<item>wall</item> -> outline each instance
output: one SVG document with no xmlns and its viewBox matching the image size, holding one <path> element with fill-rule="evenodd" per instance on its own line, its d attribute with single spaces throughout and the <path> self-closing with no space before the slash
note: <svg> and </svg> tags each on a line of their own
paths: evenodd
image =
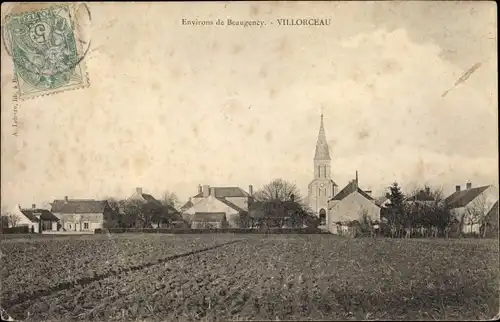
<svg viewBox="0 0 500 322">
<path fill-rule="evenodd" d="M 455 218 L 460 221 L 463 216 L 467 213 L 468 208 L 473 208 L 478 200 L 484 201 L 484 209 L 487 213 L 498 199 L 498 190 L 495 186 L 491 186 L 481 193 L 476 199 L 471 202 L 465 207 L 461 207 L 452 209 L 451 212 L 454 217 Z M 467 218 L 465 215 L 464 219 L 464 223 L 462 227 L 462 233 L 480 233 L 480 224 L 476 223 L 471 225 L 469 220 Z"/>
<path fill-rule="evenodd" d="M 361 221 L 361 211 L 366 210 L 369 217 L 373 220 L 380 220 L 380 208 L 371 201 L 367 199 L 357 192 L 354 192 L 334 205 L 327 214 L 327 220 L 328 230 L 332 233 L 337 233 L 336 221 L 349 221 L 356 220 Z"/>
<path fill-rule="evenodd" d="M 309 184 L 308 189 L 308 202 L 310 207 L 313 211 L 316 216 L 319 216 L 320 209 L 324 208 L 327 213 L 328 211 L 328 200 L 332 198 L 335 193 L 334 188 L 333 181 L 329 179 L 316 179 Z M 325 188 L 326 190 L 326 196 L 325 193 Z M 320 185 L 323 184 L 323 187 Z"/>
<path fill-rule="evenodd" d="M 231 207 L 225 204 L 219 200 L 211 196 L 202 200 L 190 208 L 185 211 L 186 214 L 193 214 L 197 212 L 216 212 L 230 214 L 237 213 L 237 211 Z"/>
<path fill-rule="evenodd" d="M 92 213 L 72 214 L 54 213 L 54 215 L 60 219 L 60 223 L 63 228 L 67 230 L 74 231 L 88 231 L 96 229 L 102 229 L 103 225 L 103 221 L 104 217 L 102 213 Z M 84 229 L 84 223 L 88 223 L 88 229 Z M 71 228 L 68 226 L 71 225 Z"/>
<path fill-rule="evenodd" d="M 191 227 L 193 229 L 203 229 L 207 228 L 208 225 L 210 228 L 219 229 L 222 227 L 221 222 L 206 222 L 194 221 L 196 222 L 192 222 Z"/>
</svg>

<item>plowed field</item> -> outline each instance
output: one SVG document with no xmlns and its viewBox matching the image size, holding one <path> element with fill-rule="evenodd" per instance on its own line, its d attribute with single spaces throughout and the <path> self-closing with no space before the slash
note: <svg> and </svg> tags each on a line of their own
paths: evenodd
<svg viewBox="0 0 500 322">
<path fill-rule="evenodd" d="M 111 236 L 101 235 L 81 237 L 1 240 L 3 262 L 1 269 L 2 306 L 13 318 L 32 320 L 110 320 L 114 321 L 133 320 L 285 320 L 406 319 L 491 319 L 499 310 L 499 280 L 498 243 L 490 240 L 429 240 L 345 239 L 328 235 L 201 235 L 119 234 Z"/>
</svg>

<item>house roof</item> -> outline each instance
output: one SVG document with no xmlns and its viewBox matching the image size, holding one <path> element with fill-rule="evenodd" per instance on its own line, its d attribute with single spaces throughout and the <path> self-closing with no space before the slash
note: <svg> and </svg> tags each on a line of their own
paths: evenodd
<svg viewBox="0 0 500 322">
<path fill-rule="evenodd" d="M 429 191 L 421 190 L 420 191 L 413 195 L 407 198 L 408 201 L 435 201 L 435 198 L 431 195 Z"/>
<path fill-rule="evenodd" d="M 238 197 L 249 197 L 250 195 L 242 189 L 238 187 L 212 187 L 215 191 L 215 196 L 213 196 L 219 198 Z M 203 192 L 201 192 L 193 197 L 198 198 L 203 197 Z"/>
<path fill-rule="evenodd" d="M 464 207 L 467 205 L 477 197 L 483 192 L 491 186 L 481 186 L 483 187 L 478 187 L 465 190 L 457 191 L 455 192 L 445 199 L 445 202 L 449 207 L 454 208 Z"/>
<path fill-rule="evenodd" d="M 149 194 L 142 193 L 141 196 L 148 202 L 150 202 L 160 204 L 161 202 L 159 201 L 151 195 Z"/>
<path fill-rule="evenodd" d="M 380 206 L 386 201 L 389 199 L 389 198 L 385 196 L 380 196 L 382 197 L 379 197 L 375 199 L 375 203 Z"/>
<path fill-rule="evenodd" d="M 331 200 L 341 200 L 343 199 L 352 193 L 356 191 L 369 200 L 373 200 L 373 198 L 371 197 L 358 187 L 357 188 L 356 182 L 357 181 L 353 180 L 347 184 L 341 191 L 334 196 Z"/>
<path fill-rule="evenodd" d="M 38 221 L 38 218 L 34 215 L 36 214 L 40 214 L 40 218 L 41 220 L 54 221 L 59 221 L 59 219 L 47 209 L 35 209 L 29 208 L 27 209 L 21 209 L 21 211 L 29 220 L 34 221 Z"/>
<path fill-rule="evenodd" d="M 102 213 L 105 209 L 108 204 L 106 200 L 81 199 L 72 199 L 74 200 L 69 199 L 68 201 L 62 200 L 55 200 L 52 204 L 51 212 L 56 213 Z"/>
<path fill-rule="evenodd" d="M 180 209 L 183 210 L 185 210 L 190 208 L 195 205 L 193 203 L 190 199 L 189 201 L 184 204 Z"/>
<path fill-rule="evenodd" d="M 224 198 L 215 198 L 217 199 L 230 207 L 240 212 L 246 212 L 246 211 L 235 204 Z"/>
<path fill-rule="evenodd" d="M 220 222 L 225 220 L 225 213 L 219 213 L 201 212 L 196 212 L 191 219 L 191 221 L 201 221 Z"/>
</svg>

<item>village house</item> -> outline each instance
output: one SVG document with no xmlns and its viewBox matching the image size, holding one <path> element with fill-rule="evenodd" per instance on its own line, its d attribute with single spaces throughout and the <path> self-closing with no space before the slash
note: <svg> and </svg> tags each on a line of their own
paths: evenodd
<svg viewBox="0 0 500 322">
<path fill-rule="evenodd" d="M 328 206 L 327 227 L 328 231 L 334 234 L 340 234 L 347 233 L 352 228 L 351 224 L 354 222 L 361 222 L 364 214 L 371 220 L 369 221 L 376 223 L 380 222 L 380 206 L 376 204 L 374 199 L 365 191 L 359 188 L 358 176 L 356 171 L 356 179 L 351 181 L 337 194 L 328 202 Z"/>
<path fill-rule="evenodd" d="M 47 209 L 36 208 L 36 204 L 32 204 L 32 208 L 21 208 L 20 204 L 11 213 L 15 218 L 16 223 L 15 226 L 18 227 L 26 226 L 35 233 L 39 233 L 45 231 L 57 231 L 59 219 Z"/>
<path fill-rule="evenodd" d="M 143 192 L 142 188 L 138 187 L 137 187 L 135 191 L 127 200 L 130 201 L 138 201 L 142 203 L 153 203 L 153 204 L 161 206 L 163 204 L 155 198 L 150 194 L 143 193 Z"/>
<path fill-rule="evenodd" d="M 205 213 L 197 212 L 192 216 L 191 221 L 191 229 L 217 229 L 226 228 L 228 225 L 226 218 L 225 213 Z"/>
<path fill-rule="evenodd" d="M 96 229 L 102 229 L 103 227 L 104 218 L 114 211 L 109 205 L 106 200 L 80 199 L 70 199 L 66 196 L 63 200 L 56 200 L 50 205 L 52 206 L 51 211 L 60 221 L 60 225 L 64 231 L 93 231 Z"/>
<path fill-rule="evenodd" d="M 457 185 L 454 193 L 447 197 L 444 202 L 451 212 L 455 220 L 461 222 L 462 232 L 465 233 L 475 233 L 479 234 L 481 229 L 481 223 L 479 219 L 482 217 L 486 217 L 498 201 L 499 195 L 498 189 L 494 185 L 489 185 L 472 188 L 472 184 L 470 182 L 466 184 L 466 189 L 462 190 L 460 185 Z"/>
<path fill-rule="evenodd" d="M 411 205 L 415 205 L 430 206 L 434 205 L 436 202 L 436 200 L 432 194 L 429 187 L 424 188 L 426 189 L 421 189 L 417 192 L 410 195 L 406 198 L 406 202 Z"/>
<path fill-rule="evenodd" d="M 155 198 L 150 194 L 144 193 L 141 187 L 137 187 L 135 192 L 126 200 L 129 201 L 135 201 L 139 202 L 143 204 L 149 204 L 157 207 L 162 209 L 166 212 L 164 215 L 168 214 L 170 219 L 174 219 L 169 223 L 172 225 L 183 224 L 182 219 L 178 210 L 174 206 L 169 204 L 165 205 L 160 201 Z M 153 228 L 167 228 L 168 224 L 164 222 L 154 222 L 151 224 Z M 123 210 L 120 211 L 123 212 Z"/>
<path fill-rule="evenodd" d="M 193 219 L 199 220 L 200 216 L 214 214 L 213 219 L 222 220 L 223 218 L 220 214 L 224 215 L 229 227 L 238 229 L 241 225 L 241 217 L 248 215 L 248 206 L 252 199 L 253 187 L 249 185 L 249 193 L 238 187 L 211 187 L 208 185 L 200 186 L 198 188 L 198 193 L 189 200 L 186 204 L 181 207 L 183 216 L 185 220 L 190 222 L 193 227 Z"/>
</svg>

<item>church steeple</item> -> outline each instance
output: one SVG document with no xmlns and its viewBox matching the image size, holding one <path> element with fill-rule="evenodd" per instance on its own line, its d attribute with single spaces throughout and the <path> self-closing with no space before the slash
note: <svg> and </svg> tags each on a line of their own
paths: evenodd
<svg viewBox="0 0 500 322">
<path fill-rule="evenodd" d="M 323 114 L 321 114 L 321 121 L 315 153 L 314 160 L 331 160 L 329 152 L 329 149 L 327 141 L 323 122 Z"/>
</svg>

